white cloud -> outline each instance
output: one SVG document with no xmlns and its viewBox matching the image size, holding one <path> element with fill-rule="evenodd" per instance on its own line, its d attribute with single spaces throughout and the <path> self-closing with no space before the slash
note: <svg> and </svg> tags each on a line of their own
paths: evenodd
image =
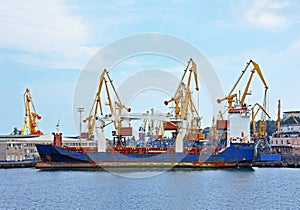
<svg viewBox="0 0 300 210">
<path fill-rule="evenodd" d="M 282 1 L 260 0 L 256 0 L 251 2 L 251 3 L 246 9 L 243 16 L 244 20 L 251 25 L 256 27 L 260 27 L 269 30 L 276 31 L 284 28 L 290 25 L 291 24 L 287 17 L 283 15 L 283 10 L 287 8 L 291 4 L 287 1 Z"/>
<path fill-rule="evenodd" d="M 80 46 L 86 42 L 88 38 L 88 29 L 80 18 L 70 14 L 69 8 L 60 1 L 59 0 L 47 1 L 37 1 L 33 0 L 25 1 L 18 0 L 12 1 L 2 1 L 0 4 L 0 8 L 1 18 L 0 16 L 1 33 L 0 37 L 2 41 L 0 46 L 3 48 L 15 48 L 31 52 L 45 52 L 62 50 L 66 47 L 75 46 L 73 45 Z"/>
<path fill-rule="evenodd" d="M 87 47 L 90 31 L 83 19 L 70 13 L 72 8 L 67 6 L 61 0 L 53 0 L 49 1 L 45 0 L 38 1 L 32 0 L 25 1 L 19 0 L 5 0 L 0 2 L 0 25 L 1 29 L 0 38 L 0 48 L 4 50 L 11 50 L 18 53 L 7 53 L 4 59 L 13 59 L 17 58 L 19 62 L 31 63 L 42 62 L 58 67 L 74 67 L 74 62 L 76 67 L 82 66 L 83 62 L 95 52 L 95 47 Z"/>
<path fill-rule="evenodd" d="M 64 68 L 79 69 L 83 69 L 85 64 L 97 53 L 100 48 L 101 47 L 95 46 L 78 46 L 73 48 L 69 48 L 69 49 L 64 51 L 61 57 L 56 56 L 54 55 L 47 61 L 49 66 L 53 68 Z"/>
<path fill-rule="evenodd" d="M 41 67 L 48 69 L 50 68 L 55 69 L 83 69 L 85 65 L 91 57 L 95 55 L 100 48 L 96 46 L 77 46 L 73 48 L 66 48 L 58 52 L 48 52 L 47 54 L 43 53 L 11 53 L 1 52 L 0 55 L 2 61 L 8 61 L 16 63 L 19 63 Z"/>
</svg>

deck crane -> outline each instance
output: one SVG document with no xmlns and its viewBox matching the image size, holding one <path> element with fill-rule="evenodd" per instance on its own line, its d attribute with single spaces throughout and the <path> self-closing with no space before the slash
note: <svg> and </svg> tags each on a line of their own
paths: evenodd
<svg viewBox="0 0 300 210">
<path fill-rule="evenodd" d="M 98 90 L 92 107 L 90 111 L 89 116 L 82 122 L 88 122 L 88 138 L 91 138 L 95 130 L 95 123 L 98 118 L 97 115 L 99 110 L 101 116 L 102 114 L 103 116 L 103 109 L 104 105 L 108 105 L 109 107 L 110 114 L 106 115 L 110 118 L 110 122 L 107 124 L 102 126 L 105 126 L 113 122 L 114 126 L 114 127 L 117 131 L 116 135 L 120 137 L 121 133 L 122 121 L 120 118 L 123 110 L 125 110 L 130 113 L 131 109 L 126 107 L 121 101 L 119 95 L 118 95 L 111 79 L 106 69 L 105 68 L 100 76 L 100 81 L 98 86 Z M 105 88 L 105 90 L 108 102 L 104 104 L 101 96 L 103 88 Z M 116 97 L 116 101 L 114 103 L 112 100 L 109 85 L 113 91 L 114 96 Z"/>
<path fill-rule="evenodd" d="M 265 137 L 267 136 L 265 123 L 263 123 L 261 122 L 265 120 L 262 118 L 261 117 L 260 124 L 260 128 L 258 133 L 257 134 L 256 128 L 256 124 L 255 119 L 260 110 L 261 111 L 269 118 L 271 118 L 265 109 L 261 104 L 257 103 L 251 108 L 252 114 L 252 118 L 249 124 L 253 126 L 253 132 L 254 136 Z M 256 107 L 258 107 L 256 111 L 254 111 Z"/>
<path fill-rule="evenodd" d="M 201 118 L 195 105 L 193 101 L 191 87 L 192 78 L 193 76 L 196 91 L 200 90 L 199 89 L 198 84 L 198 78 L 197 65 L 191 57 L 184 71 L 184 73 L 181 79 L 174 97 L 167 101 L 164 101 L 164 104 L 167 105 L 171 102 L 175 102 L 175 113 L 176 117 L 184 121 L 188 121 L 189 125 L 187 132 L 187 134 L 192 134 L 189 136 L 194 136 L 192 140 L 196 140 L 204 137 L 198 133 L 201 131 L 201 126 L 200 124 Z M 198 135 L 192 135 L 196 133 Z"/>
<path fill-rule="evenodd" d="M 218 99 L 217 102 L 220 103 L 225 100 L 227 100 L 228 104 L 229 107 L 227 108 L 232 109 L 233 107 L 233 102 L 237 102 L 236 103 L 240 105 L 244 105 L 246 98 L 246 96 L 252 94 L 250 93 L 249 92 L 249 88 L 253 78 L 255 72 L 257 72 L 263 84 L 265 89 L 264 94 L 264 100 L 263 105 L 265 110 L 266 108 L 266 98 L 268 87 L 260 69 L 259 65 L 252 60 L 250 60 L 247 64 L 245 68 L 242 72 L 242 73 L 227 96 L 222 99 Z M 253 68 L 251 71 L 250 78 L 249 78 L 244 91 L 240 100 L 237 99 L 237 93 L 233 93 L 240 82 L 245 73 L 249 68 L 250 64 L 254 65 L 253 66 Z"/>
<path fill-rule="evenodd" d="M 25 135 L 27 129 L 29 129 L 29 134 L 32 135 L 42 135 L 43 133 L 42 131 L 38 130 L 37 129 L 37 123 L 36 121 L 41 119 L 41 116 L 37 114 L 34 106 L 30 92 L 30 91 L 27 87 L 23 96 L 24 96 L 25 114 L 23 127 L 20 134 Z"/>
</svg>

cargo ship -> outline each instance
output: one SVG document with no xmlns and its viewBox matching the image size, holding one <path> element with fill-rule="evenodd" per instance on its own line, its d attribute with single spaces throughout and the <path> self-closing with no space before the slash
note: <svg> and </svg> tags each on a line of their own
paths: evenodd
<svg viewBox="0 0 300 210">
<path fill-rule="evenodd" d="M 201 129 L 200 122 L 201 118 L 196 107 L 193 103 L 191 87 L 192 76 L 195 80 L 195 89 L 198 90 L 197 72 L 197 67 L 193 60 L 190 59 L 174 96 L 169 100 L 164 102 L 165 106 L 172 102 L 174 108 L 172 113 L 162 114 L 156 114 L 153 112 L 145 114 L 131 114 L 131 109 L 127 107 L 120 101 L 120 97 L 118 96 L 107 71 L 104 69 L 100 77 L 100 83 L 95 100 L 89 115 L 85 120 L 88 124 L 88 133 L 87 138 L 92 138 L 93 134 L 96 133 L 97 151 L 87 151 L 79 147 L 75 148 L 70 148 L 62 147 L 61 142 L 61 134 L 55 134 L 53 144 L 44 145 L 42 144 L 36 144 L 37 149 L 40 156 L 41 162 L 35 166 L 39 169 L 87 169 L 138 168 L 156 169 L 187 168 L 211 168 L 234 167 L 251 167 L 254 155 L 254 143 L 251 138 L 250 133 L 250 110 L 248 105 L 238 102 L 232 105 L 232 96 L 226 98 L 230 98 L 230 104 L 227 114 L 228 120 L 218 119 L 215 128 L 218 131 L 212 136 L 205 136 Z M 138 137 L 134 137 L 131 122 L 133 120 L 139 120 L 144 122 L 142 128 L 137 129 L 139 133 Z M 114 126 L 111 139 L 106 139 L 104 129 L 109 125 Z M 104 115 L 102 109 L 106 105 L 108 105 L 110 113 Z M 160 129 L 154 128 L 153 124 L 161 124 Z M 114 93 L 116 101 L 112 101 L 111 97 Z M 105 103 L 101 100 L 103 97 L 109 100 Z M 171 136 L 166 136 L 164 132 L 171 132 Z M 106 91 L 106 97 L 102 95 L 102 90 Z M 96 116 L 100 112 L 103 117 Z M 127 122 L 128 126 L 122 126 Z M 187 78 L 187 82 L 183 81 Z M 101 85 L 105 85 L 103 89 Z M 113 90 L 112 94 L 109 90 Z M 98 122 L 98 126 L 94 125 Z M 107 86 L 110 85 L 111 89 Z"/>
<path fill-rule="evenodd" d="M 176 138 L 174 137 L 166 139 L 160 138 L 153 139 L 151 144 L 149 144 L 150 138 L 146 144 L 146 147 L 138 143 L 128 146 L 124 146 L 120 141 L 127 142 L 123 140 L 117 138 L 116 136 L 115 141 L 119 140 L 118 145 L 108 146 L 108 140 L 102 149 L 101 142 L 98 142 L 98 151 L 87 151 L 79 147 L 68 148 L 61 146 L 61 134 L 55 134 L 53 144 L 36 144 L 37 149 L 40 156 L 41 162 L 35 166 L 40 169 L 74 169 L 93 168 L 97 169 L 122 168 L 162 168 L 185 167 L 189 168 L 222 167 L 251 167 L 254 153 L 254 144 L 251 140 L 249 135 L 246 135 L 249 128 L 249 119 L 250 115 L 249 110 L 246 108 L 234 108 L 229 111 L 229 120 L 224 120 L 219 123 L 218 129 L 223 131 L 221 138 L 217 140 L 196 140 L 180 139 L 180 134 L 178 133 Z M 242 130 L 237 131 L 237 123 Z"/>
</svg>

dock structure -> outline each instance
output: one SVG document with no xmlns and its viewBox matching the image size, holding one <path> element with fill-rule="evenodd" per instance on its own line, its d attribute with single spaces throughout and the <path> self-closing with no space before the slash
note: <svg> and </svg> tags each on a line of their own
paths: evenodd
<svg viewBox="0 0 300 210">
<path fill-rule="evenodd" d="M 261 156 L 260 160 L 254 160 L 253 165 L 255 167 L 282 167 L 299 168 L 300 166 L 300 155 L 284 154 L 265 154 L 263 158 Z"/>
<path fill-rule="evenodd" d="M 15 168 L 30 167 L 34 167 L 40 160 L 35 144 L 53 144 L 53 134 L 44 134 L 42 135 L 0 135 L 0 168 Z M 96 142 L 92 140 L 80 139 L 76 138 L 64 137 L 62 139 L 62 146 L 69 146 L 74 147 L 85 146 L 96 147 Z"/>
</svg>

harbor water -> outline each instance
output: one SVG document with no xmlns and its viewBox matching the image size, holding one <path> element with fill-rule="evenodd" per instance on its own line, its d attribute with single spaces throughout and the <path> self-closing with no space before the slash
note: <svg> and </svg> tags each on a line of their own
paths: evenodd
<svg viewBox="0 0 300 210">
<path fill-rule="evenodd" d="M 300 169 L 282 168 L 267 168 L 212 170 L 180 170 L 164 172 L 149 172 L 151 171 L 111 173 L 100 171 L 42 171 L 32 168 L 23 169 L 0 169 L 0 209 L 300 209 Z"/>
</svg>

